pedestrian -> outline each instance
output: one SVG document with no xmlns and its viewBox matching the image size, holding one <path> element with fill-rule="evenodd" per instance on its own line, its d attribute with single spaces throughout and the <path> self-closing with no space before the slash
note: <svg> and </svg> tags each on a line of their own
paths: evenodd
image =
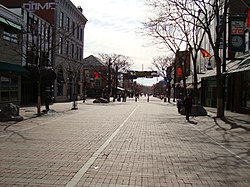
<svg viewBox="0 0 250 187">
<path fill-rule="evenodd" d="M 189 116 L 191 111 L 192 105 L 192 99 L 191 95 L 188 94 L 186 98 L 184 99 L 184 103 L 186 116 L 186 120 L 189 121 Z"/>
<path fill-rule="evenodd" d="M 135 94 L 135 101 L 136 103 L 139 98 L 139 93 L 137 91 Z"/>
</svg>

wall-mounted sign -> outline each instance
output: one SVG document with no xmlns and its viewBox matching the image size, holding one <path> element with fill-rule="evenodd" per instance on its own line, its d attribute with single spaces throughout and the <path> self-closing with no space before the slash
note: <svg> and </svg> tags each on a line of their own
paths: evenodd
<svg viewBox="0 0 250 187">
<path fill-rule="evenodd" d="M 41 10 L 54 10 L 55 8 L 55 3 L 53 2 L 40 3 L 40 2 L 29 1 L 28 3 L 23 3 L 23 7 L 28 10 L 32 12 L 38 11 Z"/>
<path fill-rule="evenodd" d="M 243 16 L 231 16 L 229 19 L 229 47 L 230 51 L 240 52 L 244 52 L 245 50 L 245 37 L 244 33 L 245 27 L 244 28 L 245 22 L 245 17 Z"/>
</svg>

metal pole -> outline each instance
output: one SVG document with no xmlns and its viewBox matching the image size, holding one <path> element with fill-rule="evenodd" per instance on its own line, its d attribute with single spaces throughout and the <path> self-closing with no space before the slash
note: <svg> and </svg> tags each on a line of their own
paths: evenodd
<svg viewBox="0 0 250 187">
<path fill-rule="evenodd" d="M 73 91 L 73 105 L 72 110 L 77 110 L 77 108 L 78 110 L 76 101 L 77 99 L 76 86 L 76 75 L 74 75 L 73 86 L 74 84 Z"/>
<path fill-rule="evenodd" d="M 222 74 L 223 88 L 223 92 L 222 96 L 223 104 L 222 116 L 224 116 L 225 105 L 226 99 L 225 93 L 226 85 L 226 79 L 225 75 L 226 69 L 226 57 L 227 43 L 226 38 L 227 40 L 226 30 L 227 32 L 227 10 L 228 0 L 225 0 L 223 18 L 223 55 L 222 70 Z"/>
<path fill-rule="evenodd" d="M 111 68 L 112 62 L 111 64 L 111 59 L 109 59 L 108 66 L 108 91 L 107 95 L 108 99 L 107 97 L 108 101 L 109 102 L 110 102 L 110 98 L 111 88 Z"/>
</svg>

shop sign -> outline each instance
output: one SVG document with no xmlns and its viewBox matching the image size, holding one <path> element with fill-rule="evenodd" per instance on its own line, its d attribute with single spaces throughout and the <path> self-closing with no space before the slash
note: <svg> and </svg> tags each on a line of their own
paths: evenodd
<svg viewBox="0 0 250 187">
<path fill-rule="evenodd" d="M 55 8 L 55 3 L 53 2 L 42 3 L 38 3 L 33 1 L 29 1 L 28 3 L 23 3 L 23 7 L 28 10 L 32 12 L 43 10 L 54 10 Z"/>
</svg>

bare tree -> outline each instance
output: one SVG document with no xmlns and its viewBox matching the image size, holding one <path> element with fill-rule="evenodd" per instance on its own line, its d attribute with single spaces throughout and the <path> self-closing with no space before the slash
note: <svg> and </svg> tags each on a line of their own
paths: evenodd
<svg viewBox="0 0 250 187">
<path fill-rule="evenodd" d="M 183 31 L 183 28 L 179 27 L 177 23 L 182 21 L 178 16 L 178 10 L 171 10 L 172 7 L 168 3 L 167 1 L 159 0 L 152 0 L 149 4 L 155 12 L 155 16 L 148 18 L 147 22 L 142 23 L 143 25 L 142 34 L 148 37 L 152 38 L 152 45 L 165 45 L 168 51 L 171 51 L 176 57 L 176 62 L 181 62 L 183 62 L 179 64 L 179 68 L 181 68 L 182 72 L 183 87 L 184 95 L 186 95 L 186 82 L 185 77 L 186 73 L 186 64 L 185 64 L 187 57 L 187 55 L 181 58 L 179 55 L 179 51 L 182 49 L 187 50 L 187 40 L 186 35 Z M 175 92 L 176 76 L 174 76 L 174 100 L 175 98 Z M 173 15 L 177 15 L 174 18 Z M 176 66 L 174 70 L 176 71 Z"/>
<path fill-rule="evenodd" d="M 173 65 L 174 59 L 172 57 L 166 56 L 157 56 L 159 57 L 155 57 L 153 60 L 152 65 L 157 69 L 158 73 L 161 77 L 166 77 L 167 75 L 167 71 L 166 73 L 167 68 Z"/>
<path fill-rule="evenodd" d="M 152 33 L 157 34 L 155 38 L 159 38 L 160 37 L 165 44 L 173 44 L 173 39 L 176 41 L 185 41 L 190 51 L 195 51 L 194 56 L 192 53 L 192 58 L 195 64 L 197 57 L 197 52 L 204 36 L 204 34 L 201 34 L 201 38 L 197 38 L 196 44 L 191 45 L 190 41 L 195 41 L 196 37 L 190 40 L 190 33 L 194 33 L 198 35 L 198 32 L 193 32 L 195 28 L 199 28 L 199 32 L 205 32 L 208 38 L 215 57 L 216 64 L 217 92 L 217 117 L 221 117 L 224 115 L 223 102 L 223 85 L 221 69 L 222 61 L 219 54 L 220 39 L 221 39 L 224 29 L 223 25 L 222 27 L 216 26 L 215 33 L 212 24 L 216 21 L 214 20 L 219 20 L 220 13 L 222 15 L 224 23 L 226 19 L 226 12 L 228 5 L 228 1 L 226 0 L 213 1 L 207 0 L 170 0 L 166 1 L 162 0 L 153 0 L 149 3 L 154 9 L 160 13 L 157 18 L 154 22 L 158 24 L 162 20 L 170 27 L 175 27 L 171 29 L 177 31 L 182 34 L 176 37 L 176 33 L 171 33 L 172 37 L 167 37 L 159 33 L 158 28 L 153 30 L 155 32 L 149 32 L 152 37 Z M 151 20 L 146 24 L 146 28 L 149 27 L 152 20 Z M 175 45 L 167 45 L 170 50 Z M 160 26 L 161 30 L 163 30 L 168 27 L 164 27 Z M 197 81 L 197 77 L 195 77 L 195 82 Z M 189 32 L 182 32 L 187 31 Z"/>
<path fill-rule="evenodd" d="M 101 60 L 107 64 L 110 62 L 111 64 L 112 62 L 112 67 L 113 67 L 117 66 L 119 70 L 125 70 L 125 71 L 130 69 L 132 65 L 133 65 L 132 60 L 130 57 L 118 54 L 113 54 L 99 53 L 98 55 Z"/>
<path fill-rule="evenodd" d="M 167 86 L 167 90 L 168 102 L 170 102 L 171 88 L 171 81 L 172 79 L 171 74 L 174 61 L 175 60 L 171 57 L 165 56 L 160 56 L 153 59 L 153 65 L 157 70 L 159 75 L 163 77 L 166 85 Z"/>
<path fill-rule="evenodd" d="M 104 62 L 106 62 L 108 69 L 108 91 L 107 89 L 108 100 L 109 100 L 112 90 L 112 84 L 113 86 L 114 102 L 117 97 L 118 78 L 118 74 L 121 73 L 126 72 L 131 69 L 130 68 L 132 65 L 132 61 L 130 57 L 118 54 L 111 54 L 99 53 L 99 58 Z"/>
<path fill-rule="evenodd" d="M 197 20 L 197 25 L 204 30 L 208 38 L 209 42 L 214 54 L 212 55 L 215 57 L 216 67 L 217 92 L 217 117 L 224 117 L 223 90 L 223 78 L 221 69 L 222 67 L 222 60 L 220 56 L 220 41 L 223 33 L 225 29 L 225 24 L 219 27 L 218 21 L 221 14 L 222 18 L 222 22 L 225 23 L 226 18 L 227 14 L 227 9 L 229 4 L 227 0 L 214 1 L 202 0 L 187 0 L 183 1 L 179 0 L 174 3 L 187 14 L 191 16 Z M 192 11 L 186 4 L 191 4 L 193 8 L 196 12 Z M 217 22 L 217 25 L 215 29 L 212 26 L 212 24 Z M 225 46 L 225 40 L 224 43 Z"/>
</svg>

